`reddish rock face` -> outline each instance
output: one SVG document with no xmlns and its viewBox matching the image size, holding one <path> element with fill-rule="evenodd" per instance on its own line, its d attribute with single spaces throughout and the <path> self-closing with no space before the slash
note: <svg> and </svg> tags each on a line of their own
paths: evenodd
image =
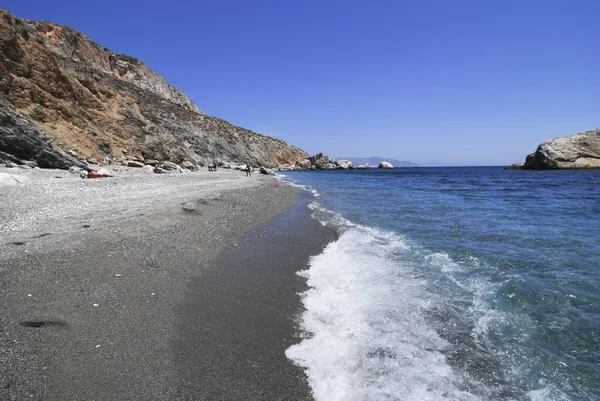
<svg viewBox="0 0 600 401">
<path fill-rule="evenodd" d="M 36 22 L 17 18 L 0 9 L 0 102 L 23 114 L 36 123 L 50 139 L 55 149 L 75 151 L 81 158 L 94 157 L 102 161 L 106 155 L 115 160 L 127 160 L 134 156 L 147 159 L 168 160 L 178 163 L 188 160 L 199 162 L 218 158 L 229 161 L 249 161 L 253 164 L 271 166 L 281 163 L 293 163 L 308 156 L 304 151 L 277 139 L 261 135 L 200 112 L 196 106 L 183 92 L 169 84 L 163 77 L 153 72 L 141 61 L 125 55 L 118 55 L 92 41 L 89 37 L 71 28 L 44 21 Z"/>
</svg>

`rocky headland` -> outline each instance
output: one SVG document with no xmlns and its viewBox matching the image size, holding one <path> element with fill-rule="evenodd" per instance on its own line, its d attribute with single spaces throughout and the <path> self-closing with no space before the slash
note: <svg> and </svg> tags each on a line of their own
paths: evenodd
<svg viewBox="0 0 600 401">
<path fill-rule="evenodd" d="M 573 135 L 551 139 L 540 144 L 534 153 L 528 155 L 524 163 L 516 163 L 508 167 L 511 169 L 529 169 L 533 170 L 554 169 L 596 169 L 600 168 L 600 129 L 596 129 Z"/>
<path fill-rule="evenodd" d="M 273 168 L 280 164 L 292 164 L 309 156 L 306 152 L 281 140 L 256 133 L 203 113 L 183 92 L 171 85 L 161 76 L 152 71 L 140 60 L 121 54 L 116 54 L 74 29 L 45 21 L 37 22 L 18 18 L 0 9 L 0 115 L 2 127 L 0 134 L 0 161 L 44 167 L 67 168 L 73 165 L 106 163 L 125 164 L 134 161 L 141 163 L 150 160 L 201 165 L 216 161 L 220 164 L 249 163 Z"/>
</svg>

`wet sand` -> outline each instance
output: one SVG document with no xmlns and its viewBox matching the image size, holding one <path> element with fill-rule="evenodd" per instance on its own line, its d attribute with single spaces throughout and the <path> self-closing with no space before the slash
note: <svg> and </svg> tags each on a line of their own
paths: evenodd
<svg viewBox="0 0 600 401">
<path fill-rule="evenodd" d="M 305 195 L 271 177 L 254 176 L 247 180 L 241 172 L 193 173 L 167 177 L 125 176 L 102 180 L 77 180 L 62 172 L 65 177 L 50 185 L 47 179 L 20 187 L 0 188 L 4 201 L 0 207 L 0 399 L 87 400 L 298 400 L 311 399 L 304 373 L 284 357 L 285 348 L 298 340 L 294 320 L 301 307 L 297 293 L 305 288 L 305 282 L 294 273 L 305 268 L 309 255 L 317 254 L 334 236 L 309 216 Z"/>
</svg>

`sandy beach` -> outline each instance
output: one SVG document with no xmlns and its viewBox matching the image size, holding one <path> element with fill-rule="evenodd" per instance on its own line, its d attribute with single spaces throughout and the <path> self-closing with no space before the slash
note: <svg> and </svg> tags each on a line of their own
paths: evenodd
<svg viewBox="0 0 600 401">
<path fill-rule="evenodd" d="M 335 235 L 310 218 L 306 195 L 272 177 L 254 175 L 249 179 L 240 171 L 200 172 L 168 175 L 138 174 L 134 171 L 119 171 L 114 178 L 83 180 L 67 171 L 2 169 L 0 173 L 16 174 L 29 178 L 24 185 L 0 186 L 0 400 L 302 400 L 311 399 L 304 372 L 285 358 L 284 350 L 299 339 L 295 321 L 301 307 L 297 293 L 305 289 L 305 281 L 294 273 L 305 268 L 310 255 L 318 254 Z"/>
</svg>

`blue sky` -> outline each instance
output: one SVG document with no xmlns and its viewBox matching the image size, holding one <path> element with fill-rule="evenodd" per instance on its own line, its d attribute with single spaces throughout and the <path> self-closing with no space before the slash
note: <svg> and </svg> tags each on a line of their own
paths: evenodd
<svg viewBox="0 0 600 401">
<path fill-rule="evenodd" d="M 74 27 L 113 51 L 139 58 L 177 87 L 183 90 L 203 111 L 264 134 L 276 136 L 313 154 L 322 151 L 332 156 L 381 156 L 423 163 L 434 161 L 454 165 L 501 165 L 523 160 L 543 140 L 600 127 L 600 0 L 543 1 L 484 0 L 342 1 L 160 1 L 2 0 L 1 7 L 22 18 L 38 20 L 43 19 Z"/>
</svg>

